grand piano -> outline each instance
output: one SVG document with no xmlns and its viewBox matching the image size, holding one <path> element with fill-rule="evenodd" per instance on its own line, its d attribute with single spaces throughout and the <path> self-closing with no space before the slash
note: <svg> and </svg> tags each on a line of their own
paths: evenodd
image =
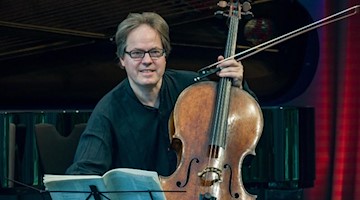
<svg viewBox="0 0 360 200">
<path fill-rule="evenodd" d="M 246 187 L 251 191 L 253 190 L 261 193 L 262 198 L 267 199 L 301 199 L 303 189 L 313 187 L 315 178 L 315 152 L 314 127 L 315 121 L 314 117 L 315 111 L 313 107 L 263 107 L 264 125 L 263 133 L 256 148 L 256 156 L 248 158 L 248 162 L 244 161 L 245 165 L 243 168 L 243 180 Z"/>
</svg>

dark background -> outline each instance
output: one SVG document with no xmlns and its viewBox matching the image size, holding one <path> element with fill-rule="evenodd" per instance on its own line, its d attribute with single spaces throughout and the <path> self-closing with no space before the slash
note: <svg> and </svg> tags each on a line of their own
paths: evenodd
<svg viewBox="0 0 360 200">
<path fill-rule="evenodd" d="M 91 109 L 102 96 L 125 77 L 125 72 L 117 66 L 116 49 L 113 38 L 117 25 L 131 12 L 154 11 L 162 15 L 169 24 L 173 50 L 168 60 L 168 68 L 196 70 L 215 62 L 218 55 L 223 54 L 227 35 L 227 18 L 214 16 L 215 11 L 222 10 L 216 6 L 217 1 L 128 1 L 102 1 L 66 0 L 61 2 L 40 0 L 25 1 L 17 0 L 13 1 L 0 1 L 0 88 L 1 92 L 0 109 Z M 288 101 L 302 93 L 308 86 L 316 70 L 318 58 L 318 40 L 316 32 L 310 32 L 275 46 L 244 60 L 245 78 L 258 97 L 261 105 L 274 105 Z M 259 1 L 251 2 L 253 17 L 243 16 L 239 23 L 237 53 L 313 22 L 307 11 L 296 1 L 285 0 Z"/>
</svg>

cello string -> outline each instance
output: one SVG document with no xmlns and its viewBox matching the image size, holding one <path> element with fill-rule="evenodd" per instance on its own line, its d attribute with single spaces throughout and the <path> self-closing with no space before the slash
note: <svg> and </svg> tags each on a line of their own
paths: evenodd
<svg viewBox="0 0 360 200">
<path fill-rule="evenodd" d="M 217 95 L 215 110 L 215 116 L 212 129 L 211 136 L 211 144 L 209 150 L 208 166 L 212 166 L 212 167 L 220 170 L 216 173 L 209 171 L 213 173 L 206 173 L 205 178 L 211 181 L 210 185 L 214 184 L 222 179 L 222 167 L 224 166 L 219 166 L 219 162 L 215 159 L 222 160 L 222 148 L 226 148 L 227 118 L 228 118 L 227 113 L 228 108 L 223 106 L 218 106 L 223 104 L 228 105 L 229 99 L 224 97 L 228 95 Z M 235 15 L 234 6 L 232 1 L 231 3 L 229 15 L 230 20 L 227 41 L 225 52 L 225 56 L 229 56 L 235 53 L 237 33 L 238 29 L 239 16 Z M 230 88 L 226 87 L 231 85 L 229 78 L 223 78 L 220 84 L 224 87 L 218 87 L 217 93 L 221 94 L 228 89 L 230 90 Z M 209 194 L 211 194 L 211 187 L 207 187 L 206 189 Z"/>
<path fill-rule="evenodd" d="M 241 56 L 243 56 L 235 60 L 239 61 L 242 60 L 268 48 L 292 38 L 312 30 L 331 23 L 347 18 L 356 14 L 357 14 L 360 7 L 360 5 L 356 5 L 327 17 L 324 18 L 295 30 L 268 41 L 259 45 L 255 46 L 251 48 L 241 52 L 233 55 L 222 60 L 201 68 L 198 72 L 201 72 L 217 65 L 228 60 Z M 248 55 L 243 55 L 246 54 Z"/>
</svg>

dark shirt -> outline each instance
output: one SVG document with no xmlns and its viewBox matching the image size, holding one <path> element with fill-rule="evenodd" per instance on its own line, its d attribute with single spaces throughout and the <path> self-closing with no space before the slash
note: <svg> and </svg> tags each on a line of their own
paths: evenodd
<svg viewBox="0 0 360 200">
<path fill-rule="evenodd" d="M 132 168 L 155 171 L 160 175 L 166 176 L 170 175 L 176 169 L 176 155 L 170 148 L 170 142 L 168 126 L 169 118 L 179 95 L 184 89 L 194 83 L 194 79 L 198 74 L 194 72 L 167 69 L 164 74 L 162 84 L 160 91 L 160 104 L 158 109 L 144 105 L 138 100 L 130 86 L 128 79 L 124 80 L 102 98 L 96 106 L 91 115 L 88 121 L 87 127 L 82 135 L 75 155 L 74 162 L 67 170 L 66 174 L 102 174 L 111 169 L 116 168 Z M 248 90 L 245 84 L 244 89 Z"/>
</svg>

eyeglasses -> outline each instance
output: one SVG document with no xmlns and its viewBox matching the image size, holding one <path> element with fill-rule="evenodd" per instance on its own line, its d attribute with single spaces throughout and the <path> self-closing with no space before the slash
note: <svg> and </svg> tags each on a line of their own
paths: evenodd
<svg viewBox="0 0 360 200">
<path fill-rule="evenodd" d="M 149 54 L 151 58 L 158 58 L 164 55 L 165 51 L 165 49 L 152 49 L 148 51 L 140 50 L 133 50 L 129 52 L 125 51 L 125 53 L 129 55 L 131 58 L 136 59 L 140 59 L 144 58 L 145 54 L 147 53 Z"/>
</svg>

